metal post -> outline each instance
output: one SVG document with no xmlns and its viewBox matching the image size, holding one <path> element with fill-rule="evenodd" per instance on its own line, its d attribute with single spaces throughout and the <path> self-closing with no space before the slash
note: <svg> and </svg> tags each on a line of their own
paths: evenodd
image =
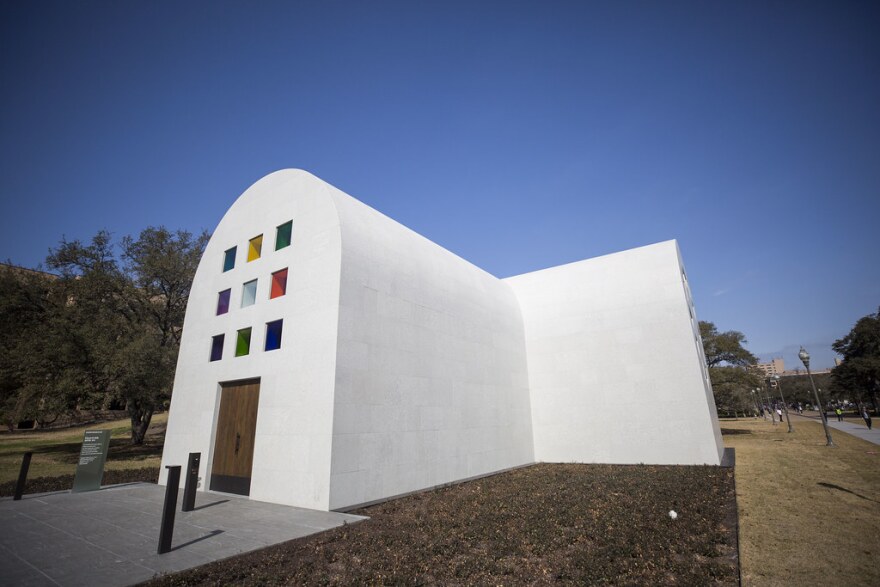
<svg viewBox="0 0 880 587">
<path fill-rule="evenodd" d="M 802 345 L 798 354 L 808 373 L 808 374 L 820 414 L 822 418 L 822 422 L 826 437 L 826 446 L 835 447 L 827 423 L 827 419 L 816 388 L 810 369 L 810 355 Z"/>
<path fill-rule="evenodd" d="M 826 437 L 826 446 L 835 447 L 827 422 L 827 418 L 819 397 L 809 366 L 806 367 L 811 384 L 817 403 L 821 417 Z"/>
<path fill-rule="evenodd" d="M 766 420 L 767 416 L 764 407 L 764 399 L 760 392 L 760 388 L 755 388 L 753 393 L 757 394 L 757 397 L 759 405 L 759 411 L 762 419 Z"/>
<path fill-rule="evenodd" d="M 161 525 L 158 549 L 158 554 L 168 553 L 171 549 L 175 512 L 177 501 L 181 468 L 180 466 L 166 466 L 168 473 L 166 492 Z"/>
<path fill-rule="evenodd" d="M 774 425 L 776 424 L 775 409 L 774 411 L 770 396 L 770 392 L 769 379 L 767 379 L 766 392 L 766 396 L 767 400 L 768 408 L 770 412 L 771 419 Z"/>
<path fill-rule="evenodd" d="M 185 486 L 183 497 L 183 503 L 181 511 L 188 512 L 194 510 L 196 491 L 198 483 L 198 478 L 200 458 L 200 453 L 189 453 Z"/>
<path fill-rule="evenodd" d="M 26 480 L 33 452 L 24 453 L 19 475 L 14 495 L 14 500 L 21 500 L 25 488 Z"/>
<path fill-rule="evenodd" d="M 793 428 L 790 419 L 788 411 L 787 406 L 782 389 L 781 380 L 778 375 L 774 378 L 777 384 L 778 391 L 779 390 L 783 405 L 783 408 L 788 426 L 788 432 L 791 433 L 793 432 Z"/>
</svg>

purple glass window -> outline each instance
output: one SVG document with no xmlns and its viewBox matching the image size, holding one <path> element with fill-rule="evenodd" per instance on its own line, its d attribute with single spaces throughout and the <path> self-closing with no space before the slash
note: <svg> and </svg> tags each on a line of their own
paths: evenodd
<svg viewBox="0 0 880 587">
<path fill-rule="evenodd" d="M 216 315 L 219 315 L 227 313 L 229 309 L 230 301 L 231 289 L 229 289 L 219 292 L 218 299 Z"/>
<path fill-rule="evenodd" d="M 212 344 L 211 348 L 210 361 L 217 361 L 222 359 L 223 348 L 225 336 L 224 334 L 212 336 Z"/>
</svg>

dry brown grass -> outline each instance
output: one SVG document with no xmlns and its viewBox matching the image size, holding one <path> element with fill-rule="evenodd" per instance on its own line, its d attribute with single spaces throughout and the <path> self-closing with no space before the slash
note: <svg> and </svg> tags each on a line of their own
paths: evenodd
<svg viewBox="0 0 880 587">
<path fill-rule="evenodd" d="M 725 446 L 736 448 L 736 478 L 740 523 L 740 546 L 742 579 L 745 586 L 805 585 L 880 585 L 880 470 L 880 447 L 838 431 L 832 431 L 836 448 L 827 448 L 821 423 L 793 417 L 794 433 L 788 435 L 786 426 L 758 419 L 722 420 Z"/>
<path fill-rule="evenodd" d="M 72 475 L 75 471 L 84 432 L 88 430 L 111 429 L 111 444 L 104 470 L 138 469 L 148 467 L 159 467 L 167 417 L 167 413 L 154 415 L 144 445 L 137 447 L 130 446 L 130 421 L 126 419 L 64 429 L 46 430 L 27 430 L 0 434 L 0 483 L 17 480 L 23 455 L 27 451 L 34 452 L 29 470 L 28 478 Z"/>
</svg>

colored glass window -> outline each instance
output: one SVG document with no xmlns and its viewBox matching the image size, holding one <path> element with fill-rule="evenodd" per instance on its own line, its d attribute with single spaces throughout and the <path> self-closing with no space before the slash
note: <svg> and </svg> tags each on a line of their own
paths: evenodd
<svg viewBox="0 0 880 587">
<path fill-rule="evenodd" d="M 225 334 L 220 334 L 212 337 L 212 343 L 210 357 L 210 361 L 217 361 L 222 359 L 223 347 L 225 338 Z"/>
<path fill-rule="evenodd" d="M 287 283 L 288 269 L 286 268 L 273 273 L 272 274 L 272 279 L 270 293 L 270 300 L 285 295 Z"/>
<path fill-rule="evenodd" d="M 237 247 L 233 247 L 225 251 L 224 255 L 223 272 L 229 271 L 234 268 L 235 264 L 236 252 Z"/>
<path fill-rule="evenodd" d="M 218 299 L 216 315 L 226 314 L 229 310 L 230 299 L 231 293 L 231 288 L 223 291 L 219 292 Z"/>
<path fill-rule="evenodd" d="M 262 242 L 263 237 L 264 236 L 260 235 L 249 240 L 248 253 L 247 261 L 250 262 L 260 258 L 261 254 Z"/>
<path fill-rule="evenodd" d="M 290 245 L 292 232 L 292 220 L 277 227 L 276 232 L 275 250 L 277 251 Z"/>
<path fill-rule="evenodd" d="M 248 355 L 250 349 L 251 333 L 252 329 L 250 327 L 238 330 L 237 333 L 236 349 L 235 354 L 236 357 Z"/>
<path fill-rule="evenodd" d="M 242 294 L 242 298 L 241 307 L 246 307 L 254 304 L 256 299 L 257 279 L 250 281 L 243 284 Z"/>
<path fill-rule="evenodd" d="M 266 328 L 265 351 L 275 350 L 280 348 L 281 346 L 282 326 L 283 320 L 277 320 L 266 324 Z"/>
</svg>

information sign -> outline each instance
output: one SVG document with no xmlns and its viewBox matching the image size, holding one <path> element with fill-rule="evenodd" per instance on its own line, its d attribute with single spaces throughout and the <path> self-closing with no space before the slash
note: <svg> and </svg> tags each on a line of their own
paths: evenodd
<svg viewBox="0 0 880 587">
<path fill-rule="evenodd" d="M 92 491 L 100 489 L 103 475 L 103 471 L 110 440 L 110 430 L 90 430 L 85 432 L 72 490 L 74 492 Z"/>
</svg>

